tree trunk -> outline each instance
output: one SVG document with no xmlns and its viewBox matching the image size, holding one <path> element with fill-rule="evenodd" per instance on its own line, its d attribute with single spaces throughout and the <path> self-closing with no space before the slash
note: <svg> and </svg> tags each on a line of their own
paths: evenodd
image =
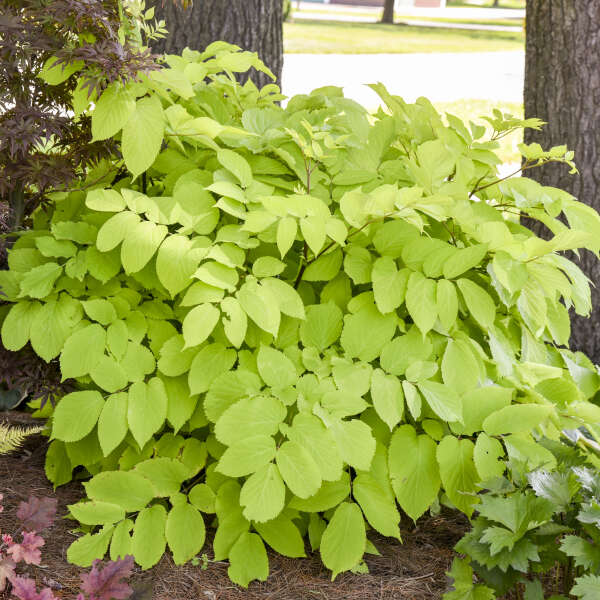
<svg viewBox="0 0 600 600">
<path fill-rule="evenodd" d="M 494 0 L 493 5 L 492 3 L 492 7 L 497 8 L 495 7 L 499 7 L 499 0 Z"/>
<path fill-rule="evenodd" d="M 395 0 L 385 0 L 384 5 L 383 12 L 381 20 L 381 23 L 393 24 L 394 20 L 394 10 Z"/>
<path fill-rule="evenodd" d="M 213 41 L 222 40 L 235 44 L 246 50 L 257 52 L 259 56 L 272 71 L 280 82 L 283 63 L 282 0 L 196 0 L 186 9 L 181 8 L 180 4 L 174 0 L 154 0 L 156 17 L 165 20 L 169 35 L 153 45 L 153 50 L 160 53 L 179 54 L 186 47 L 201 51 Z M 273 82 L 266 74 L 254 72 L 251 75 L 253 81 L 260 86 Z M 248 79 L 242 75 L 241 80 Z"/>
<path fill-rule="evenodd" d="M 545 185 L 559 187 L 596 209 L 600 210 L 600 104 L 597 99 L 600 95 L 600 0 L 527 0 L 525 91 L 525 118 L 537 116 L 548 123 L 541 132 L 527 130 L 525 136 L 526 143 L 539 142 L 544 149 L 563 144 L 575 151 L 575 161 L 580 171 L 579 175 L 569 175 L 567 166 L 550 164 L 528 172 L 528 176 Z M 596 363 L 600 363 L 600 293 L 598 287 L 592 287 L 593 312 L 590 320 L 573 315 L 571 343 L 574 349 L 582 350 Z M 594 284 L 600 287 L 600 263 L 591 253 L 584 251 L 578 263 Z"/>
</svg>

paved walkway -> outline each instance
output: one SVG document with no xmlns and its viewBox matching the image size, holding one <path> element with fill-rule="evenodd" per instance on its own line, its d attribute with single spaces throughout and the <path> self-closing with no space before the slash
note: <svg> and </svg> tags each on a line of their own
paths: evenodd
<svg viewBox="0 0 600 600">
<path fill-rule="evenodd" d="M 343 86 L 345 94 L 370 109 L 380 104 L 378 96 L 364 84 L 380 82 L 384 83 L 392 94 L 401 96 L 410 103 L 420 96 L 424 96 L 435 102 L 452 101 L 466 98 L 521 102 L 523 94 L 524 64 L 524 52 L 520 51 L 505 52 L 406 54 L 325 54 L 285 54 L 282 82 L 283 93 L 289 96 L 302 93 L 307 93 L 316 88 L 328 85 Z"/>
</svg>

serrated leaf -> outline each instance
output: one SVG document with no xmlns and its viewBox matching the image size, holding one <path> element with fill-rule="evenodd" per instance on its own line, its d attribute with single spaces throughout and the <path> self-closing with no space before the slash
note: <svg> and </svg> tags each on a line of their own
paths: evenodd
<svg viewBox="0 0 600 600">
<path fill-rule="evenodd" d="M 391 431 L 402 420 L 404 412 L 404 396 L 400 380 L 394 376 L 385 374 L 381 369 L 377 369 L 373 372 L 371 384 L 371 396 L 375 410 L 379 416 L 388 426 Z"/>
<path fill-rule="evenodd" d="M 268 463 L 276 456 L 276 448 L 274 440 L 271 436 L 263 435 L 255 435 L 243 439 L 227 448 L 218 463 L 216 470 L 221 473 L 230 477 L 241 477 L 255 472 Z"/>
<path fill-rule="evenodd" d="M 297 222 L 295 218 L 291 217 L 284 217 L 279 220 L 277 231 L 277 247 L 282 258 L 285 256 L 292 246 L 296 238 L 297 232 Z"/>
<path fill-rule="evenodd" d="M 285 487 L 277 466 L 270 462 L 254 473 L 245 481 L 240 493 L 240 505 L 244 507 L 243 514 L 246 519 L 263 523 L 277 517 L 284 507 L 285 501 Z"/>
<path fill-rule="evenodd" d="M 482 288 L 473 282 L 467 279 L 461 278 L 456 282 L 462 294 L 469 311 L 474 318 L 483 328 L 488 329 L 492 327 L 496 316 L 496 309 L 495 304 L 491 296 Z"/>
<path fill-rule="evenodd" d="M 117 471 L 106 471 L 96 475 L 84 484 L 87 495 L 91 499 L 114 504 L 120 506 L 128 512 L 138 511 L 145 507 L 155 496 L 155 492 L 151 483 L 141 475 L 133 472 Z"/>
<path fill-rule="evenodd" d="M 183 321 L 182 328 L 183 337 L 185 341 L 184 349 L 200 345 L 210 336 L 220 318 L 220 310 L 211 304 L 207 303 L 198 306 L 189 311 Z"/>
<path fill-rule="evenodd" d="M 396 507 L 395 499 L 387 494 L 385 489 L 381 485 L 373 476 L 367 473 L 361 473 L 353 480 L 353 495 L 364 513 L 366 518 L 370 525 L 383 535 L 400 539 L 400 533 L 399 529 L 400 515 Z"/>
<path fill-rule="evenodd" d="M 110 83 L 97 100 L 92 115 L 92 132 L 93 140 L 96 141 L 107 139 L 113 136 L 119 132 L 127 122 L 134 111 L 136 107 L 135 98 L 131 92 L 118 81 Z"/>
<path fill-rule="evenodd" d="M 455 437 L 449 435 L 444 438 L 438 446 L 436 455 L 440 470 L 440 476 L 445 492 L 456 507 L 470 517 L 473 511 L 473 505 L 477 503 L 478 499 L 476 494 L 478 490 L 477 485 L 479 478 L 473 459 L 473 443 L 467 439 L 459 440 Z"/>
<path fill-rule="evenodd" d="M 217 159 L 226 170 L 230 171 L 240 182 L 244 188 L 251 186 L 253 180 L 252 173 L 250 166 L 244 157 L 232 150 L 226 149 L 220 149 L 217 153 Z"/>
<path fill-rule="evenodd" d="M 271 387 L 287 387 L 292 385 L 296 382 L 297 378 L 296 370 L 291 360 L 280 351 L 270 347 L 262 345 L 259 350 L 257 358 L 257 365 L 260 376 L 267 385 Z"/>
<path fill-rule="evenodd" d="M 404 301 L 410 273 L 408 269 L 403 269 L 398 271 L 395 261 L 389 257 L 381 257 L 374 262 L 371 275 L 372 279 L 375 302 L 380 312 L 384 314 L 396 310 Z"/>
<path fill-rule="evenodd" d="M 70 512 L 80 523 L 88 525 L 98 525 L 113 524 L 122 520 L 125 516 L 125 510 L 119 505 L 104 502 L 94 501 L 89 502 L 80 502 L 76 504 L 72 504 L 68 506 Z"/>
<path fill-rule="evenodd" d="M 231 580 L 241 586 L 246 588 L 252 580 L 266 581 L 269 571 L 268 559 L 264 545 L 259 535 L 246 532 L 241 534 L 231 549 L 229 555 L 230 565 L 228 569 L 228 574 Z"/>
<path fill-rule="evenodd" d="M 326 304 L 308 306 L 306 310 L 306 320 L 300 325 L 300 337 L 304 346 L 312 346 L 322 351 L 334 343 L 340 336 L 342 329 L 342 313 L 338 306 L 331 302 Z"/>
<path fill-rule="evenodd" d="M 413 272 L 408 281 L 406 292 L 406 307 L 414 322 L 424 335 L 433 328 L 437 317 L 436 286 L 435 281 L 427 278 L 418 272 Z"/>
<path fill-rule="evenodd" d="M 52 423 L 52 437 L 67 442 L 74 442 L 83 439 L 95 427 L 104 405 L 104 400 L 99 392 L 91 390 L 70 393 L 63 397 L 55 408 Z"/>
<path fill-rule="evenodd" d="M 152 567 L 161 559 L 166 547 L 165 530 L 167 518 L 166 510 L 162 505 L 156 504 L 151 507 L 143 509 L 137 516 L 133 530 L 132 543 L 132 550 L 135 560 L 144 570 Z"/>
<path fill-rule="evenodd" d="M 159 378 L 153 378 L 148 383 L 136 382 L 130 386 L 128 396 L 128 426 L 139 447 L 143 448 L 150 439 L 162 426 L 166 418 L 168 401 L 164 384 Z"/>
<path fill-rule="evenodd" d="M 127 274 L 136 273 L 143 269 L 152 258 L 161 244 L 168 232 L 166 226 L 162 225 L 157 225 L 149 221 L 141 221 L 131 228 L 124 237 L 121 249 L 121 259 L 124 270 Z"/>
<path fill-rule="evenodd" d="M 253 435 L 274 435 L 279 430 L 279 426 L 284 420 L 287 415 L 287 408 L 276 398 L 262 395 L 249 398 L 243 398 L 224 411 L 217 421 L 214 430 L 217 438 L 222 444 L 231 445 Z"/>
<path fill-rule="evenodd" d="M 500 442 L 496 439 L 488 436 L 482 432 L 477 437 L 473 454 L 474 461 L 479 477 L 481 481 L 486 481 L 503 475 L 506 468 L 505 463 L 500 460 L 505 455 L 504 450 Z"/>
<path fill-rule="evenodd" d="M 359 507 L 353 503 L 342 503 L 336 510 L 322 536 L 320 546 L 321 557 L 325 566 L 332 571 L 332 580 L 340 573 L 354 568 L 361 560 L 366 548 L 366 535 L 364 521 Z"/>
<path fill-rule="evenodd" d="M 172 507 L 167 517 L 165 528 L 165 532 L 166 540 L 173 555 L 173 559 L 176 565 L 184 564 L 193 558 L 202 549 L 205 539 L 205 527 L 203 518 L 199 511 L 188 503 L 183 503 Z"/>
<path fill-rule="evenodd" d="M 121 393 L 113 394 L 108 397 L 102 409 L 98 422 L 98 439 L 103 452 L 104 456 L 108 456 L 124 439 L 128 430 L 127 416 L 128 394 L 122 391 Z"/>
<path fill-rule="evenodd" d="M 300 532 L 297 527 L 290 518 L 281 515 L 276 518 L 264 523 L 257 522 L 253 524 L 254 527 L 264 541 L 276 551 L 284 556 L 293 557 L 302 557 L 306 556 L 304 549 L 304 542 Z"/>
<path fill-rule="evenodd" d="M 391 438 L 388 455 L 390 479 L 398 502 L 405 512 L 414 520 L 421 516 L 437 498 L 440 485 L 439 469 L 436 458 L 437 445 L 428 435 L 416 435 L 415 429 L 410 425 L 403 425 L 395 431 Z"/>
<path fill-rule="evenodd" d="M 123 127 L 121 147 L 125 164 L 135 178 L 149 168 L 157 157 L 163 140 L 164 128 L 163 108 L 157 95 L 140 98 L 136 103 L 135 109 Z"/>
<path fill-rule="evenodd" d="M 160 281 L 173 297 L 191 284 L 193 275 L 197 268 L 199 260 L 192 251 L 193 245 L 190 239 L 183 235 L 168 235 L 158 250 L 156 261 L 156 269 L 157 275 Z"/>
<path fill-rule="evenodd" d="M 318 466 L 307 449 L 293 441 L 286 441 L 277 449 L 276 460 L 277 466 L 282 477 L 286 484 L 295 495 L 301 498 L 307 498 L 315 494 L 319 488 L 322 480 L 319 467 Z"/>
</svg>

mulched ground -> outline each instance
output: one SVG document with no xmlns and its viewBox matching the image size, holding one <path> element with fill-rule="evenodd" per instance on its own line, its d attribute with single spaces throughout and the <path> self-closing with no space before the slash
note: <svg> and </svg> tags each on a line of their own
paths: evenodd
<svg viewBox="0 0 600 600">
<path fill-rule="evenodd" d="M 332 582 L 317 553 L 309 553 L 306 559 L 290 559 L 269 552 L 270 576 L 266 583 L 253 582 L 246 591 L 233 585 L 227 577 L 227 562 L 210 562 L 206 570 L 189 565 L 177 568 L 168 555 L 148 573 L 136 571 L 131 582 L 136 589 L 136 600 L 395 600 L 438 600 L 448 588 L 447 572 L 453 557 L 452 548 L 469 526 L 464 516 L 448 513 L 420 520 L 416 528 L 408 518 L 404 519 L 402 530 L 403 544 L 369 532 L 369 536 L 382 556 L 366 556 L 370 574 L 342 574 Z M 5 512 L 0 514 L 0 532 L 12 532 L 17 525 L 15 515 L 17 503 L 31 496 L 57 496 L 59 504 L 59 515 L 67 512 L 65 506 L 81 498 L 83 490 L 79 482 L 63 486 L 54 492 L 44 473 L 45 438 L 34 437 L 17 454 L 0 458 L 0 493 L 4 494 Z M 46 534 L 46 545 L 42 548 L 43 568 L 32 570 L 40 585 L 50 585 L 58 598 L 74 599 L 78 588 L 80 569 L 66 563 L 66 549 L 76 537 L 70 531 L 74 521 L 59 519 Z M 211 543 L 202 550 L 211 556 Z M 8 600 L 8 595 L 0 593 L 0 600 Z"/>
</svg>

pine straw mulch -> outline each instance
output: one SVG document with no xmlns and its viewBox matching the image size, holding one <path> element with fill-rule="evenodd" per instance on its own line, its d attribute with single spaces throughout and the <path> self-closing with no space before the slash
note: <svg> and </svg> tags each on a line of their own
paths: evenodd
<svg viewBox="0 0 600 600">
<path fill-rule="evenodd" d="M 367 555 L 368 574 L 341 574 L 332 582 L 317 553 L 308 552 L 308 558 L 291 559 L 269 552 L 270 576 L 265 583 L 253 582 L 246 591 L 233 585 L 227 577 L 227 562 L 210 562 L 205 570 L 189 565 L 177 568 L 167 554 L 150 572 L 136 571 L 132 579 L 138 600 L 365 600 L 438 600 L 448 588 L 447 572 L 453 557 L 452 548 L 466 530 L 469 523 L 461 515 L 445 512 L 439 516 L 420 519 L 416 528 L 406 516 L 402 524 L 403 544 L 370 532 L 369 537 L 382 556 Z M 18 525 L 15 516 L 17 503 L 31 496 L 54 496 L 58 498 L 60 516 L 67 513 L 66 505 L 78 501 L 83 493 L 80 483 L 73 483 L 59 488 L 54 492 L 44 473 L 45 438 L 37 436 L 30 439 L 22 450 L 12 455 L 0 458 L 0 493 L 4 494 L 5 512 L 0 514 L 0 531 L 12 533 Z M 75 537 L 71 531 L 74 521 L 59 518 L 52 528 L 46 532 L 46 545 L 42 548 L 43 568 L 32 569 L 31 574 L 36 577 L 40 585 L 50 585 L 58 598 L 75 599 L 81 569 L 67 563 L 66 550 Z M 210 539 L 203 551 L 212 557 Z M 0 600 L 8 600 L 6 593 L 0 593 Z"/>
</svg>

